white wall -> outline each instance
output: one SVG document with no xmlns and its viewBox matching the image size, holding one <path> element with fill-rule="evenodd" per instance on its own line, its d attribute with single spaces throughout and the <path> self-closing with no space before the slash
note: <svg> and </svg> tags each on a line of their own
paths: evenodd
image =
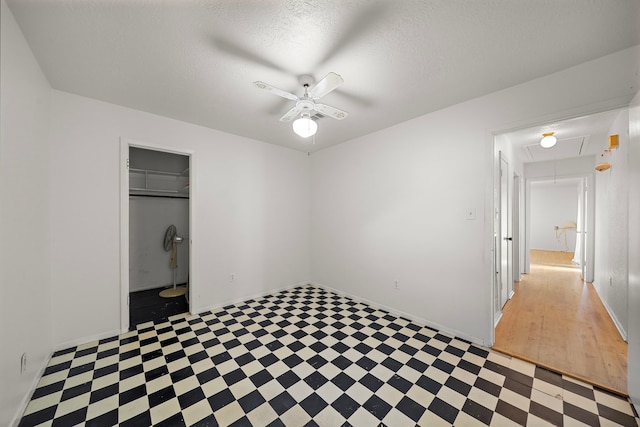
<svg viewBox="0 0 640 427">
<path fill-rule="evenodd" d="M 629 112 L 629 150 L 628 154 L 629 192 L 629 214 L 628 255 L 629 265 L 628 320 L 628 391 L 637 412 L 640 412 L 640 221 L 636 220 L 640 217 L 640 173 L 640 91 L 632 101 L 632 107 Z"/>
<path fill-rule="evenodd" d="M 184 237 L 184 241 L 177 246 L 178 262 L 176 272 L 176 284 L 183 284 L 187 282 L 189 273 L 189 199 L 181 198 L 131 196 L 129 200 L 129 234 L 129 290 L 133 292 L 173 285 L 173 271 L 170 266 L 171 250 L 165 251 L 163 247 L 163 239 L 167 228 L 171 225 L 175 225 L 179 236 Z"/>
<path fill-rule="evenodd" d="M 530 192 L 530 248 L 535 249 L 553 251 L 574 252 L 576 241 L 576 228 L 561 229 L 568 223 L 577 223 L 577 215 L 579 191 L 578 182 L 562 180 L 555 181 L 539 181 L 531 183 Z M 557 226 L 558 230 L 553 229 Z"/>
<path fill-rule="evenodd" d="M 493 142 L 491 131 L 562 117 L 585 114 L 596 109 L 629 101 L 633 95 L 632 73 L 628 71 L 636 67 L 636 48 L 540 79 L 429 114 L 383 130 L 313 154 L 311 158 L 311 272 L 313 281 L 422 319 L 477 342 L 491 344 L 493 337 L 491 291 L 492 278 Z M 464 215 L 468 208 L 476 208 L 477 220 L 467 220 Z M 555 111 L 550 111 L 549 96 L 553 96 Z M 400 290 L 392 288 L 396 278 L 400 283 Z"/>
<path fill-rule="evenodd" d="M 308 280 L 309 276 L 309 203 L 308 156 L 304 153 L 57 91 L 53 91 L 53 116 L 50 143 L 56 147 L 50 158 L 51 225 L 52 235 L 53 339 L 54 345 L 63 346 L 102 334 L 116 333 L 120 329 L 119 216 L 120 137 L 193 152 L 194 169 L 190 171 L 191 193 L 193 200 L 191 253 L 194 269 L 189 274 L 194 299 L 193 312 Z M 229 281 L 230 273 L 237 275 L 234 284 Z"/>
<path fill-rule="evenodd" d="M 1 94 L 0 117 L 0 234 L 2 241 L 0 248 L 0 270 L 2 277 L 2 295 L 0 299 L 0 411 L 0 425 L 7 426 L 20 415 L 48 359 L 52 347 L 51 330 L 51 289 L 49 275 L 50 262 L 49 251 L 49 200 L 47 188 L 49 147 L 46 140 L 46 133 L 50 115 L 50 87 L 6 4 L 2 0 L 0 15 L 0 90 Z M 20 376 L 20 356 L 27 352 L 27 371 Z"/>
<path fill-rule="evenodd" d="M 198 258 L 190 282 L 197 285 L 194 312 L 309 280 L 309 159 L 303 153 L 56 91 L 50 88 L 4 1 L 2 0 L 0 148 L 0 225 L 3 238 L 1 259 L 3 291 L 1 302 L 2 336 L 0 376 L 0 426 L 17 422 L 53 349 L 120 332 L 120 260 L 119 255 L 120 137 L 128 137 L 142 142 L 193 151 L 196 163 L 203 166 L 192 173 L 193 195 L 197 200 L 193 224 L 198 233 L 192 247 Z M 20 377 L 20 354 L 28 352 L 27 372 Z M 237 276 L 232 285 L 228 279 L 231 272 Z"/>
<path fill-rule="evenodd" d="M 637 191 L 637 187 L 629 187 L 628 170 L 627 162 L 629 146 L 629 139 L 628 135 L 629 123 L 628 111 L 624 111 L 619 114 L 608 134 L 619 134 L 619 148 L 606 155 L 601 160 L 609 162 L 612 166 L 609 170 L 596 173 L 596 241 L 595 245 L 596 255 L 594 286 L 605 306 L 625 339 L 628 327 L 628 296 L 629 292 L 628 257 L 628 248 L 626 244 L 629 237 L 628 225 L 629 221 L 628 207 L 629 189 Z"/>
</svg>

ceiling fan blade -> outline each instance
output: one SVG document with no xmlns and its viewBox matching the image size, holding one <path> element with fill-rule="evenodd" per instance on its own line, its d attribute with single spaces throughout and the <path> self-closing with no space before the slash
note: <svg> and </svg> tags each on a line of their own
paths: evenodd
<svg viewBox="0 0 640 427">
<path fill-rule="evenodd" d="M 291 109 L 280 118 L 281 123 L 282 122 L 289 122 L 300 114 L 302 109 L 297 106 L 295 106 Z"/>
<path fill-rule="evenodd" d="M 366 107 L 371 107 L 373 104 L 373 100 L 368 97 L 359 95 L 355 93 L 346 91 L 345 89 L 339 88 L 332 92 L 336 95 L 346 99 L 361 106 Z"/>
<path fill-rule="evenodd" d="M 331 117 L 338 120 L 342 120 L 348 116 L 347 112 L 325 104 L 319 104 L 315 103 L 315 110 L 326 116 Z"/>
<path fill-rule="evenodd" d="M 336 39 L 334 44 L 328 49 L 320 59 L 314 68 L 318 68 L 327 63 L 341 52 L 348 52 L 353 46 L 353 44 L 361 40 L 379 28 L 379 23 L 384 22 L 394 10 L 397 10 L 397 2 L 383 2 L 362 2 L 366 5 L 350 21 L 344 25 L 345 31 L 342 36 Z"/>
<path fill-rule="evenodd" d="M 233 42 L 217 37 L 213 39 L 214 45 L 221 51 L 246 61 L 282 72 L 287 73 L 289 72 L 279 65 Z"/>
<path fill-rule="evenodd" d="M 293 94 L 260 81 L 253 82 L 253 84 L 260 89 L 265 90 L 275 95 L 291 100 L 297 101 L 299 98 Z"/>
<path fill-rule="evenodd" d="M 338 87 L 344 81 L 341 76 L 335 73 L 331 72 L 313 86 L 308 92 L 309 97 L 313 99 L 319 99 L 326 95 Z"/>
</svg>

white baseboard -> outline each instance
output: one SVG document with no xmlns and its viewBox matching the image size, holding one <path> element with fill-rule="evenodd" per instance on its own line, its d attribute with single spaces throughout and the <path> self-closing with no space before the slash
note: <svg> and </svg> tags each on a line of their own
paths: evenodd
<svg viewBox="0 0 640 427">
<path fill-rule="evenodd" d="M 613 322 L 621 337 L 626 343 L 628 339 L 627 333 L 624 327 L 619 321 L 604 298 L 601 296 L 597 286 L 593 282 L 593 287 L 609 316 Z"/>
<path fill-rule="evenodd" d="M 94 335 L 72 340 L 59 344 L 54 346 L 52 354 L 58 351 L 91 343 L 103 339 L 121 335 L 122 333 L 120 329 L 115 329 L 113 330 Z"/>
<path fill-rule="evenodd" d="M 503 313 L 501 310 L 500 313 L 495 317 L 494 328 L 495 329 L 500 321 L 503 315 Z"/>
<path fill-rule="evenodd" d="M 206 311 L 216 310 L 225 306 L 236 304 L 246 300 L 253 299 L 268 295 L 285 290 L 309 284 L 308 280 L 279 288 L 269 290 L 259 293 L 241 297 L 239 298 L 210 306 L 203 307 L 191 312 L 191 314 L 199 314 Z M 86 344 L 103 339 L 121 335 L 130 332 L 128 331 L 121 331 L 119 328 L 99 334 L 68 341 L 54 346 L 53 353 L 57 351 Z"/>
<path fill-rule="evenodd" d="M 51 357 L 44 359 L 32 380 L 29 388 L 29 392 L 25 395 L 17 408 L 13 418 L 9 424 L 10 427 L 17 427 L 22 418 L 23 415 L 40 380 L 43 375 L 45 370 L 48 365 L 50 358 Z"/>
<path fill-rule="evenodd" d="M 294 288 L 307 285 L 311 282 L 306 281 L 297 283 L 274 289 L 267 290 L 262 292 L 245 296 L 240 297 L 235 299 L 212 305 L 199 308 L 190 314 L 200 314 L 209 311 L 214 312 L 226 306 L 233 305 L 249 300 L 259 298 L 270 295 L 275 293 Z"/>
<path fill-rule="evenodd" d="M 442 325 L 412 314 L 404 312 L 392 307 L 369 300 L 360 296 L 351 294 L 329 286 L 315 282 L 308 282 L 312 285 L 362 302 L 374 307 L 379 308 L 390 313 L 410 320 L 421 325 L 429 327 L 438 331 L 443 334 L 462 339 L 484 347 L 489 347 L 483 341 L 475 337 L 470 336 L 460 331 L 446 327 Z"/>
</svg>

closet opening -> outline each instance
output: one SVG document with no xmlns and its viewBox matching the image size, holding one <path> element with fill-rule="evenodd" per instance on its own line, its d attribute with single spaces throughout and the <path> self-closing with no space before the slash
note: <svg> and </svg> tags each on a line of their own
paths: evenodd
<svg viewBox="0 0 640 427">
<path fill-rule="evenodd" d="M 189 183 L 190 163 L 190 156 L 144 148 L 130 146 L 128 150 L 129 212 L 129 278 L 128 282 L 129 330 L 134 330 L 138 325 L 149 322 L 157 323 L 166 321 L 169 317 L 189 311 L 189 276 L 190 240 L 189 231 L 190 187 Z"/>
</svg>

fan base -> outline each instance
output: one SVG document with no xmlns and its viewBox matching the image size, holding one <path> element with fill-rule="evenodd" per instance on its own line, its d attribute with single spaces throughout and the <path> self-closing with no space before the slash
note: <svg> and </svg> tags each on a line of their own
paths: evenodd
<svg viewBox="0 0 640 427">
<path fill-rule="evenodd" d="M 315 82 L 315 80 L 313 76 L 309 75 L 301 75 L 299 78 L 299 83 L 304 87 L 308 87 L 312 86 Z"/>
<path fill-rule="evenodd" d="M 176 287 L 178 288 L 174 288 L 166 289 L 160 292 L 160 297 L 166 298 L 170 298 L 177 297 L 185 295 L 187 291 L 185 287 Z"/>
</svg>

